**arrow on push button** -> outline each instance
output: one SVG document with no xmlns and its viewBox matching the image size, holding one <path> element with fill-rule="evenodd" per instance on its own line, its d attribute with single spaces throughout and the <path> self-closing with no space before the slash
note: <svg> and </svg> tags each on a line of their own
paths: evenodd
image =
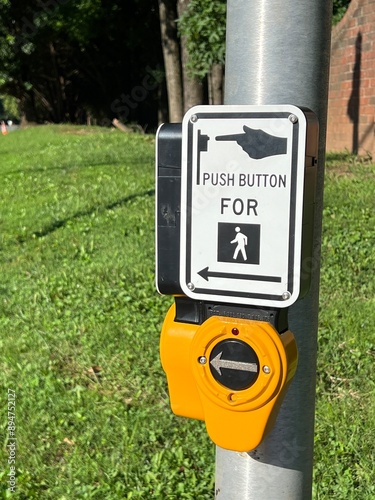
<svg viewBox="0 0 375 500">
<path fill-rule="evenodd" d="M 250 372 L 257 373 L 258 368 L 256 363 L 249 363 L 237 361 L 221 359 L 223 352 L 220 352 L 215 358 L 210 361 L 210 363 L 216 370 L 220 376 L 222 375 L 221 370 L 223 368 Z"/>
</svg>

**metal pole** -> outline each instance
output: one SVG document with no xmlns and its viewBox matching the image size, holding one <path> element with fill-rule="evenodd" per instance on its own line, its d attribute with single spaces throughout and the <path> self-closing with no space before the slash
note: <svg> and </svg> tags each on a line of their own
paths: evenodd
<svg viewBox="0 0 375 500">
<path fill-rule="evenodd" d="M 216 477 L 215 498 L 222 500 L 306 500 L 311 499 L 316 365 L 321 225 L 329 64 L 332 0 L 227 0 L 227 42 L 225 104 L 291 104 L 309 108 L 317 114 L 320 124 L 319 168 L 314 230 L 314 243 L 312 285 L 309 294 L 289 309 L 289 327 L 296 337 L 299 353 L 299 364 L 297 372 L 280 411 L 275 428 L 265 441 L 257 449 L 247 453 L 236 453 L 216 447 Z"/>
</svg>

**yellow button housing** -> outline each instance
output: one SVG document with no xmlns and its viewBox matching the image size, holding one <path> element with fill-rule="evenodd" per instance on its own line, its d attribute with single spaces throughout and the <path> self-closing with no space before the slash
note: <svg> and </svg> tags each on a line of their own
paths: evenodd
<svg viewBox="0 0 375 500">
<path fill-rule="evenodd" d="M 213 316 L 200 325 L 194 325 L 175 322 L 175 309 L 173 305 L 167 315 L 163 326 L 161 338 L 161 358 L 163 368 L 167 375 L 172 409 L 175 414 L 205 420 L 208 433 L 214 443 L 223 448 L 236 451 L 248 451 L 258 446 L 274 425 L 279 408 L 297 366 L 297 349 L 294 337 L 290 331 L 280 334 L 270 323 L 251 320 Z M 244 356 L 245 360 L 236 359 L 237 353 L 230 355 L 232 351 L 237 352 Z"/>
</svg>

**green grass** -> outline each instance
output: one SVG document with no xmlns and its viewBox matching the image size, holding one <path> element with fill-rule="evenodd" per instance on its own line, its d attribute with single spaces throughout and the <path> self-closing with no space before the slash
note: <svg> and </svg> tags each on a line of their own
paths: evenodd
<svg viewBox="0 0 375 500">
<path fill-rule="evenodd" d="M 17 498 L 99 498 L 211 498 L 213 478 L 214 447 L 209 441 L 201 423 L 174 418 L 170 411 L 165 380 L 160 366 L 158 348 L 161 325 L 170 300 L 158 296 L 154 287 L 154 181 L 153 138 L 98 129 L 80 129 L 69 127 L 40 127 L 7 135 L 0 143 L 2 190 L 0 202 L 1 226 L 1 308 L 0 327 L 1 371 L 1 408 L 5 409 L 7 387 L 15 388 L 17 393 Z M 5 496 L 7 468 L 2 467 L 1 490 Z M 6 452 L 3 448 L 2 465 L 6 463 Z M 1 426 L 5 432 L 5 414 Z"/>
<path fill-rule="evenodd" d="M 316 499 L 375 499 L 375 456 L 374 452 L 375 434 L 375 267 L 374 263 L 375 233 L 375 166 L 368 161 L 351 156 L 334 154 L 328 156 L 325 191 L 325 206 L 323 214 L 322 265 L 319 336 L 314 489 Z"/>
<path fill-rule="evenodd" d="M 170 410 L 165 378 L 159 362 L 159 340 L 161 325 L 171 299 L 157 295 L 154 285 L 154 138 L 91 127 L 45 126 L 0 136 L 0 176 L 1 180 L 0 215 L 0 398 L 1 416 L 0 494 L 2 498 L 33 499 L 212 499 L 213 493 L 215 450 L 201 422 L 175 417 Z M 375 497 L 374 480 L 375 405 L 373 368 L 375 363 L 373 238 L 374 218 L 374 165 L 346 156 L 330 158 L 327 171 L 324 222 L 317 400 L 314 495 L 316 499 L 369 499 Z M 6 403 L 8 387 L 17 390 L 17 494 L 7 494 Z"/>
</svg>

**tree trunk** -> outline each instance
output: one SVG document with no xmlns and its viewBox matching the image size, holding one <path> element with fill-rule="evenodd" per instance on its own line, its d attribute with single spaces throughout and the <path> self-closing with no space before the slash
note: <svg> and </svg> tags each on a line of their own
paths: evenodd
<svg viewBox="0 0 375 500">
<path fill-rule="evenodd" d="M 216 105 L 216 104 L 220 105 L 223 104 L 223 82 L 224 78 L 223 65 L 219 64 L 214 64 L 212 67 L 208 76 L 209 96 L 209 104 Z"/>
<path fill-rule="evenodd" d="M 182 36 L 181 39 L 181 50 L 182 68 L 183 90 L 184 113 L 194 105 L 203 104 L 203 96 L 204 94 L 202 81 L 197 77 L 189 75 L 188 66 L 190 58 L 186 43 L 186 37 Z M 181 17 L 191 0 L 178 0 L 178 16 Z"/>
<path fill-rule="evenodd" d="M 36 111 L 34 95 L 32 91 L 26 91 L 26 90 L 22 92 L 20 99 L 19 105 L 21 120 L 21 126 L 26 126 L 30 122 L 37 122 L 37 115 Z"/>
<path fill-rule="evenodd" d="M 182 115 L 183 105 L 181 75 L 180 56 L 176 25 L 176 20 L 177 16 L 176 9 L 176 0 L 159 0 L 159 9 L 162 45 L 166 77 L 169 111 L 169 122 L 178 122 L 182 121 Z"/>
<path fill-rule="evenodd" d="M 166 83 L 164 80 L 159 84 L 158 89 L 158 122 L 159 126 L 160 124 L 168 122 L 168 109 L 167 94 Z"/>
<path fill-rule="evenodd" d="M 53 96 L 51 100 L 54 104 L 52 113 L 52 117 L 53 121 L 59 123 L 63 121 L 66 117 L 64 111 L 65 106 L 64 105 L 65 95 L 64 93 L 63 80 L 59 73 L 56 50 L 53 42 L 49 42 L 49 50 L 51 58 L 54 80 L 54 84 L 53 86 L 55 91 Z"/>
</svg>

